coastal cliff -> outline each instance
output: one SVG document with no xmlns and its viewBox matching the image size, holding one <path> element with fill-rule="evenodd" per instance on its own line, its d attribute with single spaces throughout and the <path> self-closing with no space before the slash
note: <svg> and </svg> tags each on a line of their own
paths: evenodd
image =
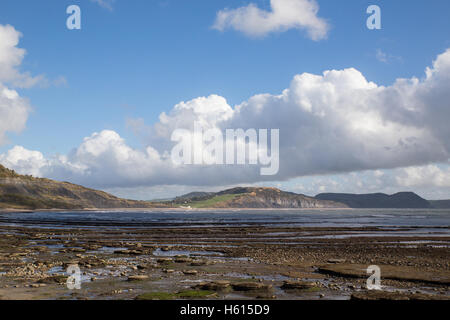
<svg viewBox="0 0 450 320">
<path fill-rule="evenodd" d="M 44 209 L 98 209 L 129 208 L 182 208 L 243 209 L 247 208 L 258 209 L 345 208 L 449 208 L 449 201 L 428 201 L 411 192 L 405 192 L 389 195 L 379 193 L 375 194 L 338 194 L 334 193 L 320 194 L 314 197 L 283 191 L 275 188 L 253 187 L 238 187 L 218 192 L 194 192 L 166 201 L 142 201 L 122 199 L 105 192 L 87 188 L 67 182 L 61 182 L 43 178 L 37 178 L 27 175 L 21 175 L 0 165 L 0 209 L 25 209 L 29 210 Z"/>
<path fill-rule="evenodd" d="M 87 188 L 66 182 L 60 182 L 48 179 L 34 177 L 25 175 L 21 175 L 0 165 L 0 208 L 15 209 L 79 209 L 102 208 L 152 208 L 158 206 L 166 206 L 160 203 L 158 204 L 150 202 L 121 199 L 105 192 Z"/>
<path fill-rule="evenodd" d="M 347 208 L 347 205 L 333 201 L 321 200 L 303 195 L 290 192 L 285 192 L 275 188 L 241 187 L 230 189 L 215 193 L 208 193 L 204 194 L 198 193 L 198 196 L 193 196 L 190 194 L 176 198 L 172 203 L 174 205 L 182 205 L 189 206 L 193 208 L 288 208 L 292 209 L 299 208 Z"/>
</svg>

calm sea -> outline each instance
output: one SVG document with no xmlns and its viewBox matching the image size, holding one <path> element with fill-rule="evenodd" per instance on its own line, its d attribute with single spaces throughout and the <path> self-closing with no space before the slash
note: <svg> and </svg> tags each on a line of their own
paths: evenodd
<svg viewBox="0 0 450 320">
<path fill-rule="evenodd" d="M 450 236 L 450 210 L 412 209 L 355 209 L 353 210 L 225 210 L 203 211 L 146 211 L 132 212 L 106 211 L 84 212 L 45 212 L 23 213 L 0 213 L 0 225 L 10 225 L 49 228 L 92 228 L 96 227 L 111 228 L 131 227 L 138 228 L 166 227 L 167 228 L 183 226 L 198 227 L 227 226 L 259 226 L 282 227 L 377 227 L 391 229 L 411 228 L 410 233 L 423 233 Z"/>
</svg>

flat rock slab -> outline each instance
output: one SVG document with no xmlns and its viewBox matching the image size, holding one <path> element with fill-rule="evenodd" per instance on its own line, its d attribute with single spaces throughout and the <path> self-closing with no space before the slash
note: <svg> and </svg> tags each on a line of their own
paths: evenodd
<svg viewBox="0 0 450 320">
<path fill-rule="evenodd" d="M 195 289 L 208 290 L 213 291 L 217 291 L 224 290 L 230 287 L 231 284 L 230 281 L 224 280 L 219 280 L 217 281 L 201 283 L 196 286 L 195 285 Z"/>
<path fill-rule="evenodd" d="M 198 271 L 196 270 L 183 270 L 183 272 L 182 270 L 183 274 L 188 275 L 197 275 L 198 273 Z"/>
<path fill-rule="evenodd" d="M 312 288 L 316 287 L 316 283 L 312 282 L 302 281 L 285 281 L 281 287 L 283 289 L 298 289 L 303 290 Z"/>
<path fill-rule="evenodd" d="M 347 261 L 344 259 L 330 259 L 326 262 L 335 264 L 338 263 L 344 263 Z"/>
<path fill-rule="evenodd" d="M 145 275 L 132 275 L 134 276 L 129 276 L 127 280 L 130 281 L 143 281 L 149 279 L 149 277 Z"/>
<path fill-rule="evenodd" d="M 413 293 L 393 292 L 389 292 L 377 290 L 370 291 L 353 293 L 350 300 L 357 300 L 361 301 L 368 300 L 390 300 L 388 301 L 397 300 L 450 300 L 450 296 L 440 295 L 434 295 L 419 293 Z"/>
<path fill-rule="evenodd" d="M 210 263 L 206 260 L 193 260 L 190 265 L 193 266 L 204 266 L 209 264 Z"/>
<path fill-rule="evenodd" d="M 114 254 L 133 255 L 142 255 L 143 253 L 142 251 L 136 250 L 128 250 L 124 249 L 126 250 L 118 250 L 114 251 Z"/>
<path fill-rule="evenodd" d="M 162 271 L 165 273 L 170 274 L 170 273 L 174 273 L 176 271 L 173 269 L 163 269 Z"/>
<path fill-rule="evenodd" d="M 60 275 L 58 276 L 52 276 L 40 279 L 36 282 L 39 284 L 55 284 L 53 283 L 61 284 L 66 283 L 68 278 L 67 276 Z"/>
<path fill-rule="evenodd" d="M 239 283 L 236 283 L 232 284 L 232 286 L 233 290 L 238 291 L 245 291 L 264 290 L 268 290 L 272 288 L 272 287 L 273 286 L 262 283 L 252 282 L 243 282 Z"/>
<path fill-rule="evenodd" d="M 412 267 L 401 266 L 379 265 L 381 272 L 381 280 L 386 279 L 404 281 L 425 283 L 445 285 L 450 285 L 450 271 L 425 271 L 416 269 Z M 323 274 L 325 274 L 343 277 L 358 278 L 367 278 L 371 275 L 367 273 L 368 265 L 350 264 L 331 264 L 319 267 L 318 271 Z"/>
<path fill-rule="evenodd" d="M 174 262 L 177 263 L 188 263 L 193 261 L 193 259 L 186 257 L 179 257 L 175 258 Z"/>
</svg>

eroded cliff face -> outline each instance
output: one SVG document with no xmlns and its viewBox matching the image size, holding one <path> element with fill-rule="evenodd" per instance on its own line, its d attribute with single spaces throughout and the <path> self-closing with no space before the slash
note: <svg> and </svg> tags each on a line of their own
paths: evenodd
<svg viewBox="0 0 450 320">
<path fill-rule="evenodd" d="M 324 201 L 318 200 L 304 196 L 288 197 L 281 195 L 277 197 L 271 196 L 258 195 L 256 196 L 244 196 L 238 197 L 229 202 L 228 204 L 230 207 L 241 208 L 346 208 L 347 206 L 342 204 L 330 201 Z"/>
<path fill-rule="evenodd" d="M 346 208 L 348 207 L 344 204 L 332 201 L 321 200 L 299 194 L 284 192 L 275 188 L 234 188 L 217 193 L 216 196 L 231 195 L 235 195 L 232 199 L 220 202 L 214 204 L 213 207 L 218 208 Z M 210 198 L 215 196 L 209 196 L 204 198 Z"/>
</svg>

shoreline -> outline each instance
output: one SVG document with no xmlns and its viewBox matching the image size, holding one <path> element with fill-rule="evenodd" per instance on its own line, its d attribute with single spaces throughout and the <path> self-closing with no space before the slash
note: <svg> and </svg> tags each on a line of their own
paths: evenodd
<svg viewBox="0 0 450 320">
<path fill-rule="evenodd" d="M 213 208 L 182 208 L 178 207 L 170 208 L 165 207 L 163 208 L 97 208 L 75 209 L 72 210 L 68 209 L 56 209 L 58 208 L 50 209 L 0 209 L 0 213 L 23 213 L 46 212 L 60 212 L 64 213 L 69 212 L 99 212 L 103 211 L 112 212 L 138 212 L 177 211 L 187 212 L 220 211 L 302 211 L 311 210 L 315 211 L 326 210 L 347 210 L 351 211 L 356 209 L 352 208 Z"/>
<path fill-rule="evenodd" d="M 435 212 L 449 212 L 450 209 L 444 208 L 348 208 L 337 208 L 333 207 L 327 208 L 218 208 L 214 207 L 210 208 L 184 208 L 176 207 L 170 208 L 165 207 L 161 208 L 101 208 L 69 209 L 59 209 L 55 208 L 51 209 L 30 209 L 0 208 L 0 214 L 9 213 L 24 213 L 47 212 L 59 212 L 63 213 L 72 212 L 125 212 L 169 212 L 173 211 L 188 212 L 198 212 L 215 211 L 219 212 L 228 211 L 234 212 L 245 211 L 306 211 L 355 211 L 360 210 L 364 211 L 369 210 L 390 210 L 399 211 L 403 210 L 416 211 L 421 211 L 425 210 Z"/>
<path fill-rule="evenodd" d="M 230 225 L 225 222 L 206 227 L 197 227 L 184 224 L 175 226 L 162 224 L 152 228 L 143 228 L 125 224 L 118 228 L 105 227 L 91 228 L 74 224 L 74 228 L 68 228 L 9 225 L 0 225 L 0 299 L 130 299 L 177 298 L 183 291 L 201 295 L 209 292 L 210 296 L 190 297 L 196 299 L 304 299 L 310 300 L 387 299 L 450 299 L 450 235 L 443 236 L 433 233 L 422 236 L 404 236 L 395 233 L 383 237 L 384 230 L 376 227 L 307 227 L 248 225 Z M 376 296 L 365 288 L 367 277 L 365 268 L 374 264 L 380 266 L 383 291 Z M 75 292 L 68 290 L 65 284 L 67 278 L 66 269 L 69 264 L 78 264 L 83 275 L 82 290 Z M 341 236 L 351 233 L 358 235 L 347 239 Z"/>
</svg>

